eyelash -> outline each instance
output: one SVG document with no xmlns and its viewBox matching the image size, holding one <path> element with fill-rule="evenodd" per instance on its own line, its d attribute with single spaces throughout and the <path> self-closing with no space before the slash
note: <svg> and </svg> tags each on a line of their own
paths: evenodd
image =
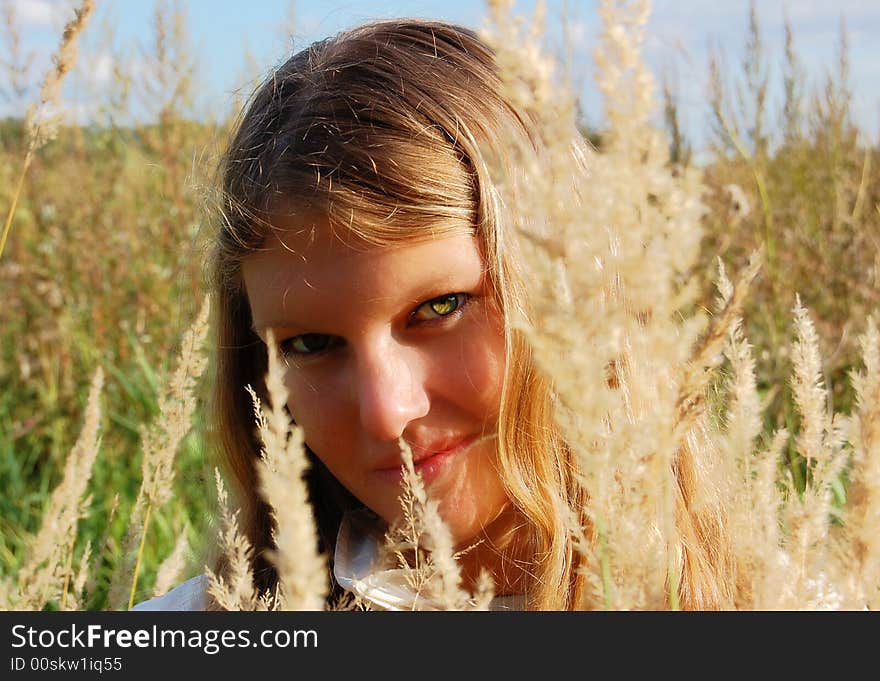
<svg viewBox="0 0 880 681">
<path fill-rule="evenodd" d="M 332 336 L 328 336 L 324 334 L 301 334 L 284 340 L 279 343 L 279 347 L 284 358 L 289 359 L 295 357 L 300 359 L 317 357 L 331 350 L 339 345 Z M 422 303 L 409 315 L 408 319 L 413 321 L 419 311 L 432 303 L 442 301 L 451 297 L 456 297 L 458 301 L 455 309 L 445 315 L 433 312 L 438 316 L 418 321 L 418 323 L 433 325 L 439 323 L 444 323 L 450 320 L 458 318 L 470 302 L 472 298 L 471 294 L 459 292 L 442 295 L 432 298 Z M 329 344 L 318 350 L 307 352 L 299 352 L 292 349 L 293 342 L 297 339 L 301 339 L 312 336 L 322 339 L 329 339 Z"/>
</svg>

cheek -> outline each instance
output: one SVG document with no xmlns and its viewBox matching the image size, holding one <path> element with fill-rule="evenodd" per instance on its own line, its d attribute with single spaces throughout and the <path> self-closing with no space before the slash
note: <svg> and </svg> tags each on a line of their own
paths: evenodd
<svg viewBox="0 0 880 681">
<path fill-rule="evenodd" d="M 314 384 L 301 376 L 292 376 L 292 372 L 288 375 L 287 386 L 289 391 L 288 408 L 297 424 L 303 428 L 306 440 L 310 447 L 317 452 L 334 451 L 334 443 L 343 444 L 345 435 L 344 401 L 331 384 L 322 384 L 320 389 L 315 389 Z"/>
<path fill-rule="evenodd" d="M 503 333 L 486 320 L 480 320 L 474 333 L 468 334 L 460 346 L 457 361 L 460 371 L 452 372 L 456 377 L 456 388 L 460 395 L 466 395 L 473 404 L 473 409 L 494 417 L 498 413 L 504 374 L 505 353 Z"/>
</svg>

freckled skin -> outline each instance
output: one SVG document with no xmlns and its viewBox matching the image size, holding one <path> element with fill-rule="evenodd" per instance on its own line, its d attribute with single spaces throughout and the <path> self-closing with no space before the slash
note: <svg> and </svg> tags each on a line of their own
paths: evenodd
<svg viewBox="0 0 880 681">
<path fill-rule="evenodd" d="M 304 431 L 306 442 L 337 479 L 365 504 L 388 522 L 400 516 L 399 485 L 376 474 L 376 470 L 399 457 L 397 438 L 418 442 L 434 441 L 444 436 L 494 434 L 497 423 L 504 366 L 503 326 L 500 313 L 491 300 L 478 242 L 469 232 L 404 246 L 354 248 L 334 238 L 322 219 L 281 225 L 283 241 L 273 236 L 264 249 L 246 259 L 242 269 L 255 327 L 264 340 L 269 329 L 289 352 L 292 338 L 304 334 L 323 334 L 334 342 L 323 354 L 290 357 L 287 378 L 290 412 Z M 479 441 L 454 458 L 428 489 L 459 546 L 488 535 L 486 528 L 499 517 L 508 501 L 494 464 L 496 440 Z M 426 312 L 425 302 L 453 293 L 471 294 L 459 315 L 440 316 Z M 415 310 L 430 319 L 430 323 L 411 317 Z"/>
</svg>

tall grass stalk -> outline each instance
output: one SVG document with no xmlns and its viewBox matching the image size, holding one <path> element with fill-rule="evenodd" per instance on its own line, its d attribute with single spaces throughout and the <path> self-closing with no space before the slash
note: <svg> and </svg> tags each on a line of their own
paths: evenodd
<svg viewBox="0 0 880 681">
<path fill-rule="evenodd" d="M 577 542 L 593 592 L 577 607 L 635 608 L 696 607 L 706 598 L 720 608 L 840 608 L 847 590 L 831 491 L 840 481 L 848 458 L 843 417 L 831 413 L 815 327 L 800 302 L 796 304 L 791 387 L 798 413 L 793 447 L 806 462 L 805 485 L 777 478 L 780 453 L 790 438 L 782 428 L 756 453 L 763 422 L 753 360 L 741 317 L 762 258 L 754 255 L 735 286 L 720 272 L 720 305 L 710 321 L 700 311 L 694 286 L 705 213 L 703 175 L 695 169 L 669 170 L 668 148 L 651 123 L 654 84 L 640 56 L 649 3 L 604 1 L 599 5 L 603 28 L 597 53 L 598 79 L 610 124 L 600 152 L 577 152 L 567 96 L 547 98 L 554 89 L 553 70 L 538 59 L 520 60 L 518 53 L 533 54 L 527 33 L 496 15 L 494 42 L 519 102 L 538 123 L 548 156 L 535 163 L 525 151 L 521 177 L 509 179 L 504 194 L 520 236 L 534 295 L 532 318 L 519 320 L 541 370 L 552 379 L 557 398 L 557 420 L 575 450 L 589 501 L 584 513 L 592 525 Z M 766 140 L 760 131 L 766 82 L 757 65 L 760 47 L 753 13 L 754 51 L 746 71 L 755 101 L 755 170 L 762 179 Z M 716 566 L 702 574 L 683 569 L 712 557 Z M 772 232 L 772 207 L 767 199 L 765 223 Z M 876 593 L 876 581 L 863 593 Z M 720 381 L 723 393 L 712 395 Z"/>
<path fill-rule="evenodd" d="M 180 578 L 184 571 L 186 560 L 186 554 L 189 548 L 185 532 L 181 531 L 177 538 L 173 550 L 160 565 L 157 574 L 153 589 L 153 597 L 160 596 L 167 592 L 180 581 Z"/>
<path fill-rule="evenodd" d="M 413 609 L 468 610 L 473 609 L 482 610 L 487 609 L 494 593 L 494 586 L 488 571 L 480 571 L 474 596 L 469 594 L 462 585 L 462 576 L 450 531 L 440 514 L 438 501 L 429 497 L 422 478 L 415 470 L 411 449 L 402 437 L 398 442 L 402 458 L 400 503 L 404 515 L 387 529 L 383 551 L 394 555 L 416 597 L 412 605 Z"/>
<path fill-rule="evenodd" d="M 0 259 L 3 254 L 26 175 L 37 150 L 57 135 L 58 118 L 57 113 L 50 110 L 59 104 L 61 86 L 65 76 L 72 68 L 76 61 L 78 38 L 94 8 L 94 0 L 83 0 L 81 4 L 75 11 L 75 16 L 65 26 L 59 48 L 53 58 L 54 68 L 47 73 L 42 85 L 39 104 L 28 108 L 25 120 L 27 143 L 24 159 L 15 186 L 0 238 Z"/>
<path fill-rule="evenodd" d="M 207 335 L 210 304 L 206 297 L 196 320 L 183 336 L 177 365 L 160 392 L 159 399 L 159 415 L 149 426 L 142 429 L 141 434 L 143 453 L 141 486 L 129 522 L 129 528 L 124 545 L 124 553 L 114 576 L 110 598 L 112 607 L 118 609 L 126 605 L 130 609 L 134 602 L 146 538 L 152 516 L 171 498 L 175 455 L 192 425 L 192 416 L 196 408 L 195 387 L 204 370 L 207 360 L 203 346 Z"/>
<path fill-rule="evenodd" d="M 239 512 L 231 507 L 226 489 L 219 471 L 215 469 L 215 480 L 219 505 L 222 516 L 222 526 L 218 535 L 219 548 L 224 552 L 227 567 L 224 574 L 216 574 L 208 567 L 204 568 L 208 581 L 207 593 L 221 610 L 247 610 L 270 609 L 269 603 L 277 605 L 277 600 L 266 594 L 264 600 L 254 587 L 252 570 L 253 548 L 240 529 L 238 523 Z M 254 392 L 251 392 L 257 406 L 259 400 Z"/>
<path fill-rule="evenodd" d="M 848 541 L 845 555 L 855 577 L 847 581 L 849 601 L 857 606 L 865 602 L 872 611 L 880 608 L 880 501 L 880 333 L 876 317 L 872 316 L 868 321 L 866 330 L 860 339 L 865 370 L 853 372 L 852 379 L 857 395 L 857 412 L 851 417 L 849 439 L 854 445 L 852 482 L 849 494 L 849 502 L 844 514 Z"/>
<path fill-rule="evenodd" d="M 98 451 L 101 414 L 99 401 L 103 385 L 103 372 L 99 367 L 93 376 L 86 407 L 82 430 L 66 461 L 62 480 L 52 493 L 39 531 L 28 543 L 25 556 L 18 573 L 17 591 L 11 604 L 11 609 L 41 610 L 50 602 L 58 604 L 64 610 L 70 585 L 72 558 L 79 520 L 85 516 L 91 501 L 86 492 Z M 75 585 L 79 586 L 81 580 L 75 579 Z M 86 562 L 89 551 L 84 551 Z"/>
<path fill-rule="evenodd" d="M 269 401 L 268 413 L 263 411 L 259 401 L 255 402 L 259 431 L 263 445 L 262 460 L 259 465 L 260 492 L 273 510 L 275 548 L 271 557 L 278 571 L 282 610 L 322 610 L 330 587 L 326 560 L 318 551 L 317 529 L 308 498 L 308 492 L 304 478 L 308 463 L 304 448 L 302 429 L 292 424 L 287 408 L 288 393 L 284 379 L 286 366 L 279 356 L 274 340 L 271 336 L 267 342 L 269 357 L 269 369 L 265 380 Z"/>
<path fill-rule="evenodd" d="M 676 526 L 678 486 L 672 476 L 673 466 L 694 422 L 702 423 L 696 398 L 701 357 L 690 354 L 706 324 L 705 317 L 684 315 L 696 292 L 687 283 L 699 251 L 702 213 L 699 175 L 690 168 L 675 177 L 668 171 L 668 147 L 652 123 L 654 83 L 639 55 L 650 4 L 602 2 L 599 9 L 603 28 L 595 62 L 609 126 L 600 154 L 578 145 L 571 94 L 560 95 L 551 65 L 530 58 L 537 46 L 510 21 L 499 17 L 493 41 L 512 83 L 529 84 L 518 90 L 519 102 L 537 122 L 547 159 L 531 163 L 526 149 L 522 178 L 512 178 L 504 194 L 520 236 L 534 296 L 532 317 L 516 322 L 531 344 L 537 364 L 552 380 L 557 398 L 557 420 L 578 458 L 581 480 L 591 501 L 583 510 L 597 536 L 576 543 L 584 557 L 591 591 L 577 608 L 668 607 L 682 596 L 669 590 L 668 572 L 680 573 L 679 562 L 689 559 Z M 701 460 L 693 466 L 698 473 L 707 465 Z"/>
</svg>

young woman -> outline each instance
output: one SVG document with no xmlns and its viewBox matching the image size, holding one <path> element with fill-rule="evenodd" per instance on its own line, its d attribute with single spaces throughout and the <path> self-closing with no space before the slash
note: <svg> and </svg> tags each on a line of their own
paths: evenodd
<svg viewBox="0 0 880 681">
<path fill-rule="evenodd" d="M 553 419 L 550 386 L 534 369 L 527 344 L 510 322 L 514 310 L 529 314 L 528 292 L 498 187 L 504 177 L 518 172 L 509 145 L 516 139 L 542 152 L 528 117 L 506 98 L 491 51 L 470 29 L 414 19 L 371 23 L 313 45 L 292 57 L 257 89 L 231 141 L 223 169 L 224 216 L 217 238 L 214 264 L 218 329 L 214 416 L 226 468 L 242 508 L 241 522 L 256 551 L 255 586 L 270 589 L 278 579 L 265 554 L 272 546 L 269 510 L 258 495 L 255 463 L 260 456 L 246 384 L 263 387 L 268 333 L 277 339 L 288 364 L 289 412 L 303 430 L 312 466 L 308 481 L 323 552 L 330 557 L 334 601 L 369 569 L 370 541 L 399 516 L 399 437 L 406 441 L 458 548 L 472 547 L 460 559 L 465 588 L 472 588 L 482 567 L 495 579 L 496 607 L 561 610 L 577 607 L 587 586 L 567 521 L 572 512 L 586 527 L 584 490 L 575 482 L 575 462 Z M 683 534 L 694 537 L 680 575 L 679 593 L 683 607 L 712 608 L 729 604 L 716 573 L 724 559 L 717 527 L 687 507 L 689 479 L 681 477 Z M 201 580 L 143 606 L 165 609 L 210 607 Z M 364 597 L 383 607 L 396 603 L 368 593 Z"/>
</svg>

